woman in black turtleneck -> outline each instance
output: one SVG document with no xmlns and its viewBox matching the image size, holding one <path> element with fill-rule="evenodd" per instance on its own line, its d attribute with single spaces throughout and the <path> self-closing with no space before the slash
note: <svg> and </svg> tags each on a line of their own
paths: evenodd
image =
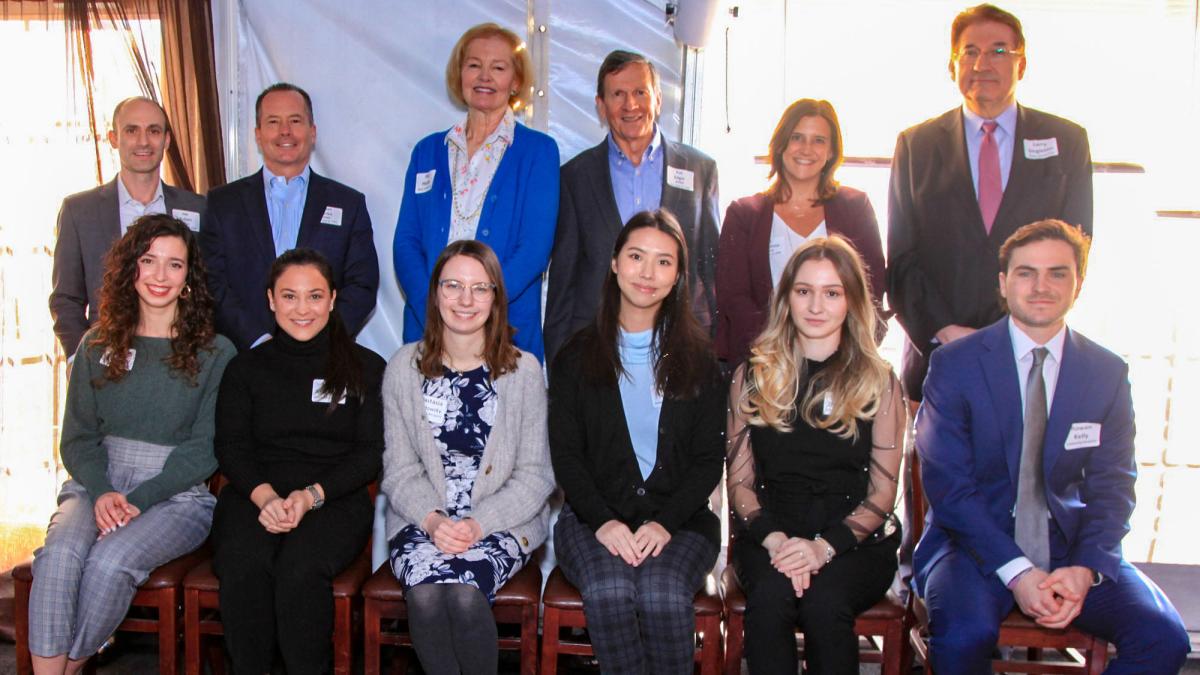
<svg viewBox="0 0 1200 675">
<path fill-rule="evenodd" d="M 269 673 L 277 645 L 289 674 L 329 672 L 331 659 L 332 609 L 331 580 L 358 556 L 369 539 L 374 511 L 366 487 L 380 472 L 383 443 L 381 384 L 385 363 L 381 357 L 353 342 L 334 309 L 336 294 L 329 264 L 318 251 L 296 248 L 281 255 L 272 265 L 267 294 L 279 328 L 272 339 L 232 359 L 222 381 L 217 408 L 215 449 L 220 469 L 230 483 L 219 496 L 213 523 L 214 570 L 221 582 L 220 600 L 226 645 L 236 673 Z"/>
</svg>

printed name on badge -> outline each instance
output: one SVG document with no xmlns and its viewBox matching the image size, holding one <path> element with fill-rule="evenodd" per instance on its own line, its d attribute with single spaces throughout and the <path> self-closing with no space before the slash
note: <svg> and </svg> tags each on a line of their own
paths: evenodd
<svg viewBox="0 0 1200 675">
<path fill-rule="evenodd" d="M 430 191 L 433 185 L 436 170 L 432 170 L 425 172 L 417 173 L 415 179 L 415 194 L 421 194 Z"/>
<path fill-rule="evenodd" d="M 126 371 L 131 371 L 135 361 L 136 353 L 136 349 L 130 348 L 128 352 Z M 110 361 L 110 351 L 106 351 L 100 358 L 99 361 L 100 365 L 107 366 Z"/>
<path fill-rule="evenodd" d="M 834 407 L 831 392 L 827 391 L 824 396 L 822 408 L 822 413 L 825 417 L 831 415 Z"/>
<path fill-rule="evenodd" d="M 342 218 L 343 210 L 340 208 L 331 206 L 327 206 L 320 221 L 323 224 L 338 226 L 342 226 Z"/>
<path fill-rule="evenodd" d="M 668 166 L 667 173 L 667 182 L 669 186 L 688 191 L 694 191 L 694 172 L 686 169 Z"/>
<path fill-rule="evenodd" d="M 1059 152 L 1057 144 L 1057 139 L 1052 137 L 1047 139 L 1024 139 L 1024 149 L 1026 159 L 1037 160 L 1058 156 Z"/>
<path fill-rule="evenodd" d="M 1069 431 L 1064 446 L 1064 450 L 1072 450 L 1080 448 L 1098 447 L 1101 440 L 1101 423 L 1073 423 Z"/>
<path fill-rule="evenodd" d="M 317 403 L 329 403 L 333 400 L 331 394 L 320 391 L 325 387 L 325 382 L 322 378 L 313 379 L 312 390 L 312 402 Z M 338 401 L 339 405 L 344 405 L 347 399 L 344 393 Z"/>
<path fill-rule="evenodd" d="M 423 396 L 424 401 L 425 415 L 428 422 L 435 427 L 441 427 L 444 423 L 448 405 L 447 400 L 427 394 Z"/>
<path fill-rule="evenodd" d="M 182 222 L 190 229 L 195 232 L 198 232 L 200 228 L 200 214 L 195 211 L 183 209 L 172 209 L 172 216 L 176 219 Z"/>
</svg>

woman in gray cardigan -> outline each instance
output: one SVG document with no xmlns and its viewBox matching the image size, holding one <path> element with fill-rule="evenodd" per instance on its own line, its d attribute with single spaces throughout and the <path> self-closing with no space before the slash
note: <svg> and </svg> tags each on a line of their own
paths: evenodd
<svg viewBox="0 0 1200 675">
<path fill-rule="evenodd" d="M 382 490 L 388 499 L 387 530 L 392 570 L 405 590 L 413 642 L 426 674 L 495 673 L 497 669 L 497 632 L 490 608 L 497 590 L 528 561 L 532 552 L 547 538 L 549 509 L 547 500 L 554 486 L 546 430 L 546 395 L 541 368 L 535 356 L 513 347 L 502 274 L 495 254 L 485 243 L 464 239 L 447 245 L 437 260 L 429 287 L 423 340 L 402 347 L 388 365 L 383 386 L 386 444 Z"/>
</svg>

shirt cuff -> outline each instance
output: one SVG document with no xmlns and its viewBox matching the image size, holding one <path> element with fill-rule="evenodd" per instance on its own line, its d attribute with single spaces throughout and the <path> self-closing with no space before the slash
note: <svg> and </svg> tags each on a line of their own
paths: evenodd
<svg viewBox="0 0 1200 675">
<path fill-rule="evenodd" d="M 996 570 L 996 573 L 1006 588 L 1019 574 L 1034 567 L 1033 563 L 1026 557 L 1022 556 L 1010 561 Z"/>
<path fill-rule="evenodd" d="M 269 333 L 265 333 L 261 336 L 250 345 L 252 349 L 258 346 L 264 342 L 271 339 L 272 335 Z"/>
</svg>

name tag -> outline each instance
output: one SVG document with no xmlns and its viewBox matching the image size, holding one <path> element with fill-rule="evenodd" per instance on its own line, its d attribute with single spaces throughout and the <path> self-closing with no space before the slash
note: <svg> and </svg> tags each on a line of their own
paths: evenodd
<svg viewBox="0 0 1200 675">
<path fill-rule="evenodd" d="M 1101 423 L 1073 423 L 1069 431 L 1064 446 L 1064 450 L 1072 450 L 1080 448 L 1098 447 L 1101 440 Z"/>
<path fill-rule="evenodd" d="M 694 191 L 694 172 L 689 170 L 669 166 L 666 174 L 668 186 L 688 191 Z"/>
<path fill-rule="evenodd" d="M 1059 152 L 1056 138 L 1050 138 L 1046 139 L 1024 139 L 1024 150 L 1026 159 L 1037 160 L 1058 156 Z"/>
<path fill-rule="evenodd" d="M 327 206 L 320 220 L 321 224 L 325 224 L 335 226 L 341 226 L 343 210 L 340 208 L 331 206 Z"/>
<path fill-rule="evenodd" d="M 198 232 L 200 228 L 200 215 L 198 212 L 184 209 L 172 209 L 172 216 L 176 219 L 184 223 L 187 227 L 193 231 Z"/>
<path fill-rule="evenodd" d="M 421 194 L 430 191 L 433 185 L 436 170 L 432 170 L 425 172 L 417 173 L 415 179 L 415 194 Z"/>
<path fill-rule="evenodd" d="M 448 406 L 447 400 L 426 394 L 423 398 L 426 419 L 432 426 L 439 427 L 445 423 L 445 419 Z"/>
<path fill-rule="evenodd" d="M 132 370 L 135 361 L 136 353 L 136 349 L 130 348 L 128 352 L 126 367 L 127 372 Z M 111 351 L 107 351 L 100 357 L 99 362 L 101 366 L 109 366 Z"/>
<path fill-rule="evenodd" d="M 827 416 L 832 414 L 834 407 L 833 401 L 831 393 L 827 391 L 824 396 L 822 407 L 822 415 Z"/>
<path fill-rule="evenodd" d="M 325 382 L 322 378 L 313 379 L 312 388 L 312 402 L 317 403 L 329 403 L 333 400 L 331 394 L 321 391 L 325 386 Z M 345 404 L 347 399 L 344 393 L 337 402 L 341 405 Z"/>
</svg>

